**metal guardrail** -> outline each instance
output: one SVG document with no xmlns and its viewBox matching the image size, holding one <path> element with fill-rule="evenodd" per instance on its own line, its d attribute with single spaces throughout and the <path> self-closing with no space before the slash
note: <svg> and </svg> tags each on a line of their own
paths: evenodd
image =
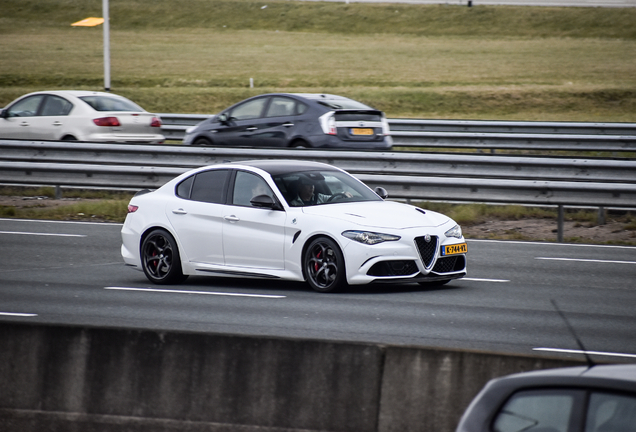
<svg viewBox="0 0 636 432">
<path fill-rule="evenodd" d="M 79 163 L 109 165 L 131 165 L 149 167 L 176 167 L 191 168 L 223 161 L 234 161 L 263 158 L 282 159 L 296 158 L 313 160 L 335 165 L 355 174 L 375 174 L 389 176 L 401 175 L 415 177 L 420 176 L 505 179 L 547 181 L 568 181 L 610 183 L 636 183 L 636 160 L 570 159 L 538 157 L 396 152 L 366 152 L 326 150 L 226 148 L 204 147 L 83 143 L 46 141 L 36 142 L 13 140 L 2 140 L 0 146 L 0 160 L 20 162 L 63 163 Z"/>
<path fill-rule="evenodd" d="M 393 198 L 423 201 L 453 201 L 511 203 L 523 203 L 539 205 L 594 206 L 631 208 L 636 206 L 636 184 L 616 183 L 612 184 L 591 182 L 514 180 L 512 179 L 456 178 L 371 174 L 355 174 L 359 179 L 371 187 L 383 186 Z M 25 184 L 115 188 L 134 189 L 155 188 L 189 169 L 184 167 L 168 167 L 121 165 L 101 165 L 86 163 L 64 163 L 12 162 L 0 161 L 0 183 L 9 184 Z M 304 157 L 299 159 L 308 160 L 312 158 Z"/>
<path fill-rule="evenodd" d="M 598 151 L 613 152 L 636 152 L 636 123 L 545 122 L 485 121 L 451 120 L 393 119 L 388 119 L 395 147 L 460 148 L 499 150 L 540 150 L 594 152 Z M 193 114 L 174 114 L 164 113 L 160 115 L 163 122 L 162 131 L 168 140 L 181 140 L 187 128 L 207 119 L 211 115 Z"/>
<path fill-rule="evenodd" d="M 47 185 L 63 187 L 130 189 L 155 188 L 193 167 L 229 161 L 256 159 L 291 159 L 319 161 L 338 166 L 350 172 L 371 187 L 383 186 L 393 198 L 423 201 L 453 201 L 555 205 L 559 206 L 558 241 L 563 241 L 563 206 L 576 206 L 636 208 L 636 160 L 592 160 L 478 155 L 428 154 L 405 152 L 364 152 L 304 149 L 258 149 L 86 143 L 64 142 L 0 140 L 0 184 Z"/>
</svg>

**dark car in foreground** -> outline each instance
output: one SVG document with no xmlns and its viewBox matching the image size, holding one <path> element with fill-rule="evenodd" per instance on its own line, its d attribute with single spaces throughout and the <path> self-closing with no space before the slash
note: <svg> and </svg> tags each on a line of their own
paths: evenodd
<svg viewBox="0 0 636 432">
<path fill-rule="evenodd" d="M 384 113 L 359 102 L 345 97 L 327 94 L 307 94 L 276 93 L 260 95 L 250 98 L 231 106 L 220 113 L 188 129 L 182 143 L 187 145 L 269 147 L 341 148 L 354 149 L 391 149 L 392 143 L 388 123 Z"/>
<path fill-rule="evenodd" d="M 455 432 L 636 432 L 636 364 L 618 365 L 551 369 L 515 374 L 491 380 L 473 400 L 463 415 Z"/>
</svg>

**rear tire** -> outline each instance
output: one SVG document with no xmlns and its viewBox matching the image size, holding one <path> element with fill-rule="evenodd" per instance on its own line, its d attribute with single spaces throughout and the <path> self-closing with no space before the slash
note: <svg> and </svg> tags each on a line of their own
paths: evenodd
<svg viewBox="0 0 636 432">
<path fill-rule="evenodd" d="M 346 286 L 346 273 L 344 257 L 338 246 L 332 239 L 325 237 L 320 237 L 311 241 L 304 254 L 303 261 L 303 266 L 307 282 L 314 290 L 322 293 L 339 291 Z"/>
<path fill-rule="evenodd" d="M 296 139 L 290 143 L 289 147 L 294 148 L 310 148 L 311 146 L 305 141 L 301 139 Z"/>
<path fill-rule="evenodd" d="M 187 277 L 182 271 L 179 251 L 176 242 L 170 233 L 162 229 L 155 229 L 146 236 L 141 245 L 141 258 L 143 271 L 148 279 L 153 283 L 162 285 L 167 284 L 176 284 L 184 281 Z"/>
<path fill-rule="evenodd" d="M 193 141 L 193 145 L 196 146 L 211 146 L 212 144 L 213 143 L 209 140 L 205 138 L 199 137 Z"/>
</svg>

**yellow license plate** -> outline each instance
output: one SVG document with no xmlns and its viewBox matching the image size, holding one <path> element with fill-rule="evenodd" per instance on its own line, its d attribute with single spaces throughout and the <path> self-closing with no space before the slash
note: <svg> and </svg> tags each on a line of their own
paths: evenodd
<svg viewBox="0 0 636 432">
<path fill-rule="evenodd" d="M 353 135 L 366 135 L 366 136 L 374 134 L 374 130 L 371 128 L 351 128 L 349 132 Z"/>
<path fill-rule="evenodd" d="M 467 246 L 466 242 L 461 244 L 449 245 L 443 247 L 442 250 L 442 255 L 445 256 L 450 255 L 467 253 Z"/>
</svg>

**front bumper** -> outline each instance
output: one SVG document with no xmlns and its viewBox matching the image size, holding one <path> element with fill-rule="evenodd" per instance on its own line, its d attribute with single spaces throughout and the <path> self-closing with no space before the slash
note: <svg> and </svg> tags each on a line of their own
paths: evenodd
<svg viewBox="0 0 636 432">
<path fill-rule="evenodd" d="M 419 230 L 415 236 L 404 236 L 398 241 L 379 244 L 370 246 L 351 241 L 344 248 L 345 259 L 347 266 L 347 282 L 352 285 L 374 283 L 405 283 L 427 281 L 449 280 L 464 277 L 467 272 L 467 262 L 465 253 L 445 256 L 441 253 L 443 246 L 466 243 L 464 239 L 446 238 L 443 234 L 430 236 L 431 242 L 426 244 L 420 240 L 424 238 Z"/>
</svg>

